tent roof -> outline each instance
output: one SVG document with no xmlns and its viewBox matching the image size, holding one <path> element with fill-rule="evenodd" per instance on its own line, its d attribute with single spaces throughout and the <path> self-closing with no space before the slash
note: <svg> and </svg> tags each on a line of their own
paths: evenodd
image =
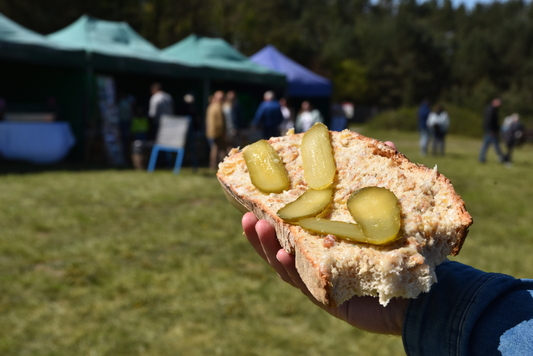
<svg viewBox="0 0 533 356">
<path fill-rule="evenodd" d="M 46 37 L 28 29 L 14 22 L 2 14 L 0 14 L 0 58 L 5 59 L 26 61 L 35 63 L 63 65 L 77 65 L 81 66 L 83 63 L 83 54 L 81 51 L 62 46 L 51 41 Z"/>
<path fill-rule="evenodd" d="M 191 68 L 176 61 L 172 62 L 162 58 L 160 50 L 141 36 L 125 22 L 116 22 L 103 20 L 84 15 L 76 21 L 65 28 L 47 36 L 52 42 L 74 49 L 83 50 L 96 68 L 102 70 L 119 70 L 134 71 L 153 74 L 186 74 L 190 75 L 194 74 Z"/>
<path fill-rule="evenodd" d="M 99 19 L 85 15 L 83 15 L 75 22 L 63 29 L 47 36 L 57 43 L 61 43 L 73 48 L 96 53 L 113 55 L 114 56 L 119 55 L 136 58 L 148 58 L 151 56 L 159 57 L 159 51 L 156 47 L 142 37 L 125 22 L 114 22 Z"/>
<path fill-rule="evenodd" d="M 5 42 L 22 43 L 45 46 L 54 47 L 54 44 L 50 44 L 44 36 L 30 30 L 16 23 L 8 18 L 2 14 L 0 14 L 0 41 Z"/>
<path fill-rule="evenodd" d="M 163 49 L 163 56 L 168 59 L 177 60 L 182 63 L 192 66 L 202 68 L 209 73 L 208 77 L 215 79 L 239 81 L 252 82 L 276 85 L 285 85 L 285 75 L 271 70 L 255 63 L 239 52 L 223 39 L 202 37 L 192 34 L 181 41 L 167 48 Z"/>
<path fill-rule="evenodd" d="M 332 86 L 331 81 L 309 70 L 286 56 L 278 50 L 273 45 L 268 45 L 250 57 L 251 61 L 276 71 L 286 74 L 288 85 L 288 96 L 323 97 L 331 96 L 332 92 Z"/>
</svg>

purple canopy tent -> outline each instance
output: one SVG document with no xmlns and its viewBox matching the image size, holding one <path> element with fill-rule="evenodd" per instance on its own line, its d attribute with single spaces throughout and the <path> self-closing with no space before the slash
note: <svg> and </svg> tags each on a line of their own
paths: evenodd
<svg viewBox="0 0 533 356">
<path fill-rule="evenodd" d="M 309 70 L 286 56 L 271 45 L 268 45 L 250 57 L 252 61 L 265 67 L 285 74 L 287 79 L 287 95 L 291 97 L 330 97 L 332 93 L 332 86 L 331 81 Z"/>
</svg>

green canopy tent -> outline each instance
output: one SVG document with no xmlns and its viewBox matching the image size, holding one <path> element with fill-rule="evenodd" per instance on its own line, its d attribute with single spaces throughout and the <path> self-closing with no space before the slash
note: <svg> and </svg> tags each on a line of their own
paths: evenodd
<svg viewBox="0 0 533 356">
<path fill-rule="evenodd" d="M 30 30 L 14 22 L 0 13 L 0 60 L 12 61 L 60 66 L 75 66 L 79 67 L 83 66 L 84 53 L 78 49 L 74 49 L 60 45 L 51 41 L 46 37 Z"/>
<path fill-rule="evenodd" d="M 85 15 L 65 28 L 47 36 L 52 42 L 69 48 L 83 51 L 86 57 L 87 65 L 96 70 L 112 72 L 131 72 L 143 74 L 180 77 L 197 77 L 201 71 L 175 60 L 171 61 L 162 56 L 160 50 L 142 37 L 125 22 L 117 22 L 102 20 Z"/>
<path fill-rule="evenodd" d="M 185 64 L 203 69 L 204 77 L 209 79 L 251 83 L 276 86 L 285 86 L 286 82 L 284 74 L 276 72 L 254 63 L 222 39 L 216 38 L 210 38 L 199 36 L 192 34 L 181 41 L 173 45 L 162 50 L 163 57 L 179 63 Z"/>
<path fill-rule="evenodd" d="M 255 63 L 235 49 L 228 43 L 222 39 L 204 37 L 192 34 L 179 42 L 162 50 L 163 57 L 173 61 L 202 69 L 204 81 L 203 107 L 207 107 L 207 99 L 209 94 L 212 81 L 223 82 L 230 82 L 236 84 L 246 85 L 255 87 L 284 88 L 286 85 L 286 79 L 284 74 L 273 71 Z"/>
<path fill-rule="evenodd" d="M 100 90 L 97 98 L 101 101 L 102 79 L 101 75 L 112 76 L 116 86 L 116 92 L 133 95 L 141 105 L 148 103 L 149 95 L 149 85 L 156 81 L 162 82 L 167 90 L 175 97 L 179 92 L 195 86 L 201 89 L 202 84 L 199 78 L 202 74 L 201 68 L 197 68 L 183 64 L 176 60 L 169 60 L 163 57 L 160 50 L 141 36 L 126 23 L 122 22 L 107 21 L 84 15 L 67 27 L 47 36 L 52 42 L 74 49 L 82 50 L 85 55 L 85 62 L 87 77 L 87 102 L 94 103 L 96 91 Z M 89 152 L 99 150 L 101 138 L 99 133 L 103 124 L 99 120 L 91 111 L 97 107 L 93 104 L 89 106 L 89 111 L 85 124 L 88 137 L 86 146 Z M 102 104 L 99 102 L 100 117 L 106 120 L 107 115 L 102 112 Z M 90 156 L 100 156 L 100 153 L 91 153 Z"/>
<path fill-rule="evenodd" d="M 17 113 L 55 113 L 55 119 L 69 122 L 74 133 L 78 138 L 81 134 L 80 118 L 84 115 L 83 109 L 84 87 L 84 55 L 83 51 L 66 47 L 50 41 L 47 37 L 30 30 L 16 23 L 0 13 L 0 79 L 0 95 L 7 103 L 6 112 L 10 114 Z M 79 142 L 71 153 L 75 156 L 81 153 Z"/>
</svg>

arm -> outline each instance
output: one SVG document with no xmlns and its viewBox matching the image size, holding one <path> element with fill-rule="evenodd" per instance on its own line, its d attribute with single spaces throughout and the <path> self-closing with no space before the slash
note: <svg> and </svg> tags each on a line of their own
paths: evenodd
<svg viewBox="0 0 533 356">
<path fill-rule="evenodd" d="M 153 119 L 156 116 L 157 112 L 157 101 L 155 95 L 152 95 L 149 102 L 149 107 L 148 116 Z"/>
<path fill-rule="evenodd" d="M 296 116 L 295 125 L 295 132 L 297 133 L 301 133 L 302 131 L 301 115 L 300 113 Z"/>
<path fill-rule="evenodd" d="M 435 124 L 436 118 L 436 114 L 432 112 L 432 113 L 429 114 L 428 117 L 426 124 L 427 127 L 430 128 L 434 126 Z"/>
<path fill-rule="evenodd" d="M 354 297 L 337 308 L 327 307 L 315 300 L 307 289 L 296 270 L 294 257 L 282 249 L 277 240 L 274 228 L 265 220 L 257 220 L 252 213 L 246 213 L 242 221 L 244 231 L 249 241 L 259 255 L 272 266 L 282 280 L 299 289 L 315 304 L 332 315 L 360 329 L 376 333 L 402 335 L 406 354 L 411 355 L 467 355 L 480 356 L 501 355 L 497 350 L 509 352 L 502 355 L 533 355 L 533 280 L 518 280 L 506 275 L 486 273 L 456 262 L 446 262 L 437 267 L 436 272 L 439 280 L 428 293 L 421 294 L 416 300 L 393 299 L 386 308 L 381 306 L 375 297 Z"/>
<path fill-rule="evenodd" d="M 211 104 L 207 109 L 206 116 L 206 123 L 205 121 L 206 129 L 206 137 L 209 138 L 215 138 L 216 136 L 215 127 L 215 123 L 216 117 L 215 119 L 213 112 Z"/>
<path fill-rule="evenodd" d="M 443 126 L 445 130 L 445 132 L 448 132 L 450 124 L 450 121 L 449 116 L 447 112 L 444 112 L 440 115 L 443 115 Z"/>
<path fill-rule="evenodd" d="M 265 220 L 259 220 L 251 213 L 246 213 L 242 220 L 243 229 L 249 241 L 259 255 L 270 264 L 282 279 L 305 294 L 313 303 L 332 315 L 360 329 L 376 333 L 397 335 L 401 334 L 403 320 L 408 301 L 404 299 L 394 299 L 385 307 L 379 304 L 378 299 L 373 297 L 355 297 L 336 308 L 326 307 L 315 299 L 308 290 L 296 269 L 294 256 L 282 249 L 277 239 L 274 228 Z"/>
<path fill-rule="evenodd" d="M 439 282 L 434 285 L 429 293 L 423 294 L 410 302 L 404 322 L 403 341 L 407 355 L 500 355 L 499 351 L 504 349 L 509 352 L 503 355 L 533 354 L 533 281 L 522 281 L 503 274 L 486 273 L 456 262 L 445 262 L 437 267 L 436 271 Z M 529 350 L 524 353 L 516 353 L 520 350 Z"/>
<path fill-rule="evenodd" d="M 257 126 L 260 122 L 262 118 L 264 109 L 264 107 L 263 103 L 261 103 L 258 108 L 255 114 L 254 118 L 252 122 L 252 126 Z"/>
</svg>

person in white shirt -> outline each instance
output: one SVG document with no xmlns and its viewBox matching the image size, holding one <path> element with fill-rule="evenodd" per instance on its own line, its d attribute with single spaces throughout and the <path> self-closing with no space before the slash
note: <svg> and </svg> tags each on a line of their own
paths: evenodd
<svg viewBox="0 0 533 356">
<path fill-rule="evenodd" d="M 150 133 L 151 139 L 154 139 L 157 133 L 161 116 L 166 115 L 164 114 L 173 115 L 174 113 L 174 103 L 172 97 L 167 93 L 163 91 L 163 86 L 159 83 L 155 83 L 150 87 L 152 95 L 149 102 L 149 113 L 148 113 L 152 123 Z"/>
<path fill-rule="evenodd" d="M 283 120 L 281 124 L 280 125 L 280 131 L 281 135 L 285 135 L 289 129 L 293 129 L 295 124 L 292 113 L 288 106 L 287 107 L 287 102 L 285 98 L 281 98 L 279 99 L 280 107 L 283 116 Z"/>
<path fill-rule="evenodd" d="M 303 101 L 301 105 L 301 109 L 296 119 L 295 125 L 295 129 L 296 133 L 300 133 L 305 132 L 311 128 L 315 123 L 319 122 L 323 122 L 322 116 L 318 110 L 312 108 L 311 104 L 307 101 Z"/>
<path fill-rule="evenodd" d="M 442 105 L 438 104 L 433 111 L 429 114 L 427 122 L 427 126 L 432 134 L 433 138 L 433 153 L 434 155 L 438 154 L 443 155 L 445 154 L 445 137 L 448 131 L 450 123 L 449 117 L 447 113 Z"/>
</svg>

